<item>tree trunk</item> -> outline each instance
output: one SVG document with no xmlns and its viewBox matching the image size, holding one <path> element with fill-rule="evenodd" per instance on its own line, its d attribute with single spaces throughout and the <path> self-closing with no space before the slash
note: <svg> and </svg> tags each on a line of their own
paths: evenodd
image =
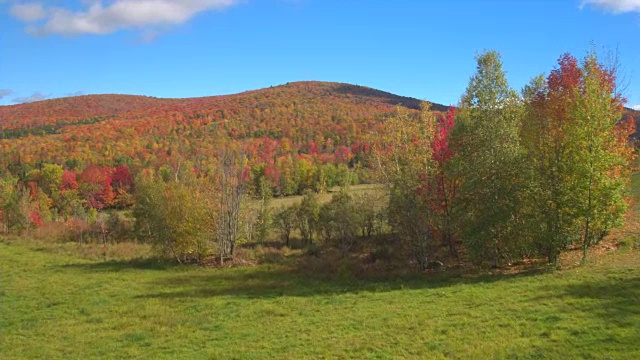
<svg viewBox="0 0 640 360">
<path fill-rule="evenodd" d="M 587 262 L 588 248 L 590 241 L 590 224 L 592 208 L 592 198 L 593 176 L 593 170 L 592 168 L 589 177 L 588 200 L 587 214 L 585 228 L 585 232 L 583 242 L 583 254 L 582 263 L 584 264 Z"/>
</svg>

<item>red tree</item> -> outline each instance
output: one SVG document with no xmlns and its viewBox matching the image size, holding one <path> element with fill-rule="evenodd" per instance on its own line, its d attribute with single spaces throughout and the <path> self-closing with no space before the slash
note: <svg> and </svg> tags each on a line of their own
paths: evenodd
<svg viewBox="0 0 640 360">
<path fill-rule="evenodd" d="M 63 173 L 62 177 L 62 181 L 60 186 L 60 190 L 62 191 L 69 190 L 78 189 L 79 186 L 77 182 L 77 174 L 74 172 L 65 170 Z"/>
<path fill-rule="evenodd" d="M 134 182 L 133 177 L 129 170 L 128 166 L 124 165 L 118 165 L 113 171 L 111 175 L 111 184 L 115 191 L 118 192 L 122 190 L 128 192 L 129 192 L 132 187 Z"/>
<path fill-rule="evenodd" d="M 97 165 L 89 165 L 79 174 L 80 190 L 81 194 L 86 201 L 88 206 L 97 209 L 101 209 L 114 203 L 115 195 L 111 182 L 111 168 L 107 167 L 101 167 Z"/>
</svg>

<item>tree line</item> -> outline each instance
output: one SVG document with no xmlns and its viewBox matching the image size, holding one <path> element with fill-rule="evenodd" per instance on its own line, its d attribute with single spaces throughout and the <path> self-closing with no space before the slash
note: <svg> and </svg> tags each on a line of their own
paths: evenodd
<svg viewBox="0 0 640 360">
<path fill-rule="evenodd" d="M 459 257 L 462 250 L 469 259 L 495 266 L 526 258 L 546 257 L 549 263 L 557 266 L 561 252 L 573 245 L 580 244 L 586 262 L 588 248 L 602 240 L 609 230 L 621 224 L 628 205 L 624 195 L 634 151 L 628 137 L 635 131 L 633 118 L 620 123 L 625 100 L 616 90 L 616 71 L 600 63 L 595 53 L 591 51 L 580 61 L 568 54 L 561 57 L 556 68 L 546 77 L 537 76 L 518 94 L 508 84 L 499 53 L 488 50 L 477 57 L 477 67 L 457 110 L 439 121 L 427 111 L 414 118 L 401 114 L 388 124 L 390 129 L 379 145 L 380 169 L 386 171 L 392 185 L 389 215 L 395 232 L 411 243 L 418 262 L 424 267 L 441 248 L 447 248 L 451 257 Z"/>
</svg>

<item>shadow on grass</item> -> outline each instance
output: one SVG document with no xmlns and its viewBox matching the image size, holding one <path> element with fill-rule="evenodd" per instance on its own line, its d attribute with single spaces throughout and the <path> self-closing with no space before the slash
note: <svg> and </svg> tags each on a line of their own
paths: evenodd
<svg viewBox="0 0 640 360">
<path fill-rule="evenodd" d="M 139 296 L 139 298 L 161 298 L 165 299 L 200 298 L 223 296 L 231 296 L 249 298 L 271 298 L 285 296 L 304 297 L 321 295 L 356 294 L 361 293 L 448 287 L 463 284 L 475 284 L 490 283 L 510 279 L 538 275 L 546 272 L 546 268 L 535 268 L 507 274 L 471 274 L 455 270 L 427 273 L 411 272 L 400 274 L 376 274 L 364 277 L 356 277 L 350 273 L 339 275 L 328 273 L 313 273 L 301 266 L 267 265 L 256 267 L 245 267 L 218 269 L 207 269 L 197 268 L 187 265 L 181 265 L 159 259 L 136 259 L 136 260 L 65 264 L 59 267 L 63 269 L 85 272 L 119 272 L 137 270 L 184 270 L 177 272 L 167 272 L 151 281 L 152 288 L 160 291 Z"/>
<path fill-rule="evenodd" d="M 638 340 L 640 336 L 640 278 L 635 275 L 620 279 L 614 279 L 607 277 L 597 280 L 587 280 L 579 283 L 548 286 L 544 288 L 550 295 L 532 298 L 531 302 L 544 302 L 555 299 L 562 299 L 563 306 L 569 309 L 564 311 L 570 313 L 580 313 L 576 318 L 582 319 L 580 328 L 574 328 L 569 331 L 575 336 L 574 340 L 578 347 L 587 349 L 591 348 L 600 350 L 605 349 L 614 352 L 622 351 L 622 358 L 639 358 L 628 353 L 630 349 L 638 349 Z"/>
<path fill-rule="evenodd" d="M 171 276 L 159 279 L 153 283 L 155 289 L 163 289 L 163 291 L 142 295 L 138 298 L 181 299 L 229 296 L 253 299 L 262 298 L 327 296 L 347 294 L 376 293 L 403 290 L 411 290 L 448 287 L 460 284 L 473 284 L 489 283 L 515 277 L 531 276 L 542 272 L 534 271 L 511 275 L 492 275 L 469 277 L 458 274 L 411 274 L 394 277 L 360 279 L 348 276 L 342 277 L 317 276 L 304 274 L 289 269 L 265 268 L 254 268 L 235 271 L 220 271 L 197 274 Z"/>
<path fill-rule="evenodd" d="M 612 322 L 626 322 L 630 320 L 635 321 L 629 318 L 640 316 L 640 277 L 634 277 L 617 279 L 608 277 L 598 281 L 591 280 L 575 284 L 549 286 L 545 289 L 554 295 L 551 296 L 535 298 L 534 300 L 545 300 L 551 297 L 557 298 L 558 297 L 571 300 L 571 306 L 575 307 L 584 312 L 601 316 L 604 320 Z"/>
<path fill-rule="evenodd" d="M 167 270 L 173 268 L 185 267 L 184 265 L 180 265 L 160 258 L 139 258 L 141 259 L 121 260 L 111 260 L 99 262 L 85 263 L 77 263 L 61 265 L 58 267 L 65 269 L 74 269 L 89 272 L 116 272 L 134 270 Z"/>
</svg>

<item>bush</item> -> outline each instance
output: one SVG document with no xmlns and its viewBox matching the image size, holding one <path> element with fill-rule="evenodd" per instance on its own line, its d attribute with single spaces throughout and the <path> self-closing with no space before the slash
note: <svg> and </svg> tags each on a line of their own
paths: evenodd
<svg viewBox="0 0 640 360">
<path fill-rule="evenodd" d="M 295 227 L 296 223 L 296 216 L 297 208 L 294 204 L 294 206 L 286 207 L 281 208 L 274 216 L 273 222 L 278 233 L 281 239 L 286 246 L 289 247 L 291 246 L 290 239 L 291 234 Z"/>
<path fill-rule="evenodd" d="M 313 239 L 314 235 L 317 231 L 318 224 L 321 208 L 316 194 L 308 191 L 304 196 L 301 203 L 296 209 L 296 223 L 297 227 L 300 231 L 302 238 L 303 246 L 307 246 L 313 243 Z"/>
<path fill-rule="evenodd" d="M 339 249 L 344 252 L 348 251 L 352 247 L 356 240 L 361 223 L 361 209 L 357 209 L 351 196 L 345 191 L 341 191 L 333 196 L 330 202 L 321 207 L 319 219 L 319 229 L 326 243 Z"/>
<path fill-rule="evenodd" d="M 71 235 L 69 233 L 69 228 L 62 222 L 46 222 L 41 226 L 36 228 L 30 232 L 29 236 L 36 240 L 46 242 L 62 242 L 68 240 Z"/>
<path fill-rule="evenodd" d="M 112 242 L 123 242 L 132 240 L 135 238 L 134 233 L 134 220 L 127 213 L 119 212 L 112 212 L 107 215 L 106 224 L 108 231 L 109 240 Z"/>
<path fill-rule="evenodd" d="M 285 249 L 280 249 L 269 247 L 258 246 L 255 250 L 256 256 L 256 260 L 260 263 L 280 264 L 284 262 L 285 258 Z"/>
<path fill-rule="evenodd" d="M 162 256 L 174 258 L 177 262 L 200 261 L 208 254 L 208 241 L 211 234 L 211 225 L 213 221 L 206 205 L 202 200 L 206 198 L 202 188 L 186 182 L 177 182 L 165 183 L 161 178 L 145 177 L 138 178 L 136 204 L 134 208 L 135 224 L 135 231 L 138 238 L 151 243 L 156 251 Z"/>
</svg>

